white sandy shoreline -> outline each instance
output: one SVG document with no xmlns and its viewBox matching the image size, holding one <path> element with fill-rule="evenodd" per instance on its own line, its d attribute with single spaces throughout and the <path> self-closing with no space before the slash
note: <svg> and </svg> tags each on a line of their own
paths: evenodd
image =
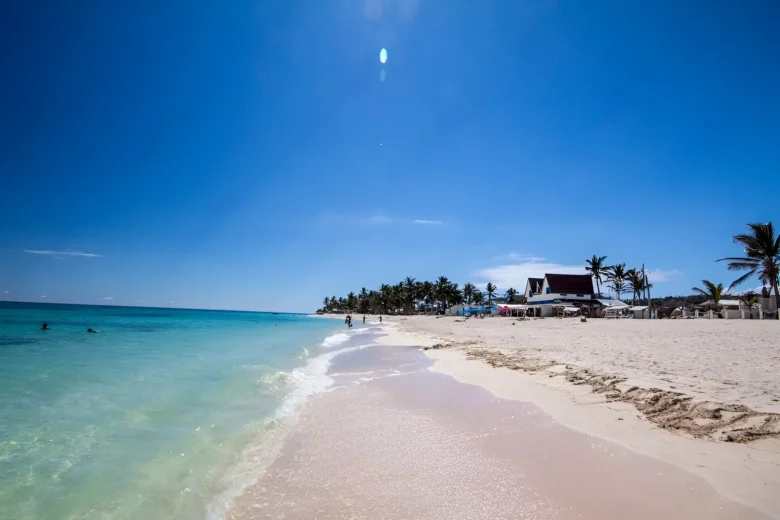
<svg viewBox="0 0 780 520">
<path fill-rule="evenodd" d="M 723 496 L 780 519 L 780 440 L 772 435 L 746 444 L 713 441 L 713 435 L 703 438 L 667 431 L 650 422 L 631 402 L 607 400 L 604 393 L 594 393 L 592 386 L 565 377 L 563 373 L 580 370 L 622 375 L 631 387 L 654 388 L 665 386 L 668 392 L 684 386 L 697 399 L 761 409 L 771 414 L 778 408 L 775 400 L 780 393 L 780 380 L 777 376 L 780 353 L 774 339 L 780 330 L 775 323 L 759 324 L 748 322 L 706 322 L 683 325 L 654 322 L 650 325 L 591 320 L 581 328 L 574 328 L 572 320 L 541 320 L 511 324 L 512 320 L 490 319 L 465 322 L 428 316 L 390 317 L 382 343 L 427 346 L 444 343 L 448 348 L 425 351 L 436 362 L 432 370 L 449 375 L 462 382 L 483 387 L 498 397 L 535 403 L 557 421 L 579 431 L 617 443 L 636 452 L 662 460 L 702 477 Z M 529 372 L 494 366 L 506 362 L 503 356 L 498 363 L 492 356 L 496 353 L 524 362 L 541 362 L 543 369 Z M 707 375 L 707 370 L 718 372 L 719 380 Z M 636 330 L 648 326 L 660 327 L 652 331 Z M 534 356 L 526 355 L 531 348 Z"/>
</svg>

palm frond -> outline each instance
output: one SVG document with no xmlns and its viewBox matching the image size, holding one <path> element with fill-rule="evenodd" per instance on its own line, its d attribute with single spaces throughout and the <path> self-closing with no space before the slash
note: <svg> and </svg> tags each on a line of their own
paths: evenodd
<svg viewBox="0 0 780 520">
<path fill-rule="evenodd" d="M 750 270 L 751 274 L 755 274 L 756 270 L 760 267 L 758 263 L 748 262 L 733 262 L 728 265 L 727 270 L 732 271 Z"/>
<path fill-rule="evenodd" d="M 729 291 L 735 287 L 739 286 L 750 278 L 755 275 L 755 270 L 751 271 L 740 277 L 729 285 L 728 291 Z"/>
<path fill-rule="evenodd" d="M 728 258 L 723 258 L 716 260 L 717 262 L 726 261 L 748 262 L 758 262 L 758 260 L 752 258 L 744 257 L 726 257 Z"/>
</svg>

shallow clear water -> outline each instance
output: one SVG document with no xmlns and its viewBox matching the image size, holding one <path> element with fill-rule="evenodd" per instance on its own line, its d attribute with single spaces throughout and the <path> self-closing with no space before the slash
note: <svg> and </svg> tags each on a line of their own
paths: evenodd
<svg viewBox="0 0 780 520">
<path fill-rule="evenodd" d="M 268 421 L 289 412 L 300 399 L 327 386 L 328 353 L 347 341 L 341 322 L 296 315 L 238 312 L 0 303 L 0 518 L 25 519 L 107 518 L 193 518 L 218 517 L 233 488 L 260 470 L 262 446 L 272 435 L 274 423 Z M 41 322 L 48 322 L 49 331 L 40 331 Z M 86 333 L 88 327 L 101 331 L 97 334 Z"/>
</svg>

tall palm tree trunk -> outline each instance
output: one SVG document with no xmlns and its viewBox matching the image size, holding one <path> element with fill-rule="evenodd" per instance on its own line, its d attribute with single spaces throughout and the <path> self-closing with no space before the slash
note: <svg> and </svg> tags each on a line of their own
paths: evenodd
<svg viewBox="0 0 780 520">
<path fill-rule="evenodd" d="M 775 293 L 776 311 L 776 319 L 780 320 L 780 293 L 778 285 L 778 281 L 776 277 L 772 282 L 772 287 Z"/>
</svg>

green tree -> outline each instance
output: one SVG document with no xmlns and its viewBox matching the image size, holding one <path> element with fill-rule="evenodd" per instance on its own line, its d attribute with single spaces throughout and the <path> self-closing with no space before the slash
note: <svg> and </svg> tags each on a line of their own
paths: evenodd
<svg viewBox="0 0 780 520">
<path fill-rule="evenodd" d="M 775 299 L 778 309 L 780 309 L 780 291 L 778 287 L 780 274 L 780 236 L 776 235 L 772 222 L 764 224 L 758 223 L 746 224 L 750 231 L 744 234 L 740 234 L 733 237 L 733 241 L 744 248 L 745 257 L 731 257 L 719 259 L 718 261 L 727 261 L 729 271 L 748 271 L 730 285 L 729 290 L 743 283 L 751 277 L 756 276 L 764 283 L 768 283 L 775 294 Z M 778 312 L 778 319 L 780 319 L 780 312 Z"/>
<path fill-rule="evenodd" d="M 591 276 L 595 279 L 597 286 L 597 292 L 600 297 L 600 285 L 603 281 L 601 277 L 607 275 L 607 267 L 604 262 L 608 256 L 600 256 L 593 255 L 592 259 L 586 261 L 586 265 L 585 269 L 590 272 Z"/>
<path fill-rule="evenodd" d="M 369 293 L 365 287 L 362 287 L 360 292 L 358 295 L 358 306 L 359 312 L 364 314 L 369 312 L 370 306 Z"/>
<path fill-rule="evenodd" d="M 481 306 L 484 302 L 484 294 L 476 288 L 473 294 L 473 303 L 478 306 Z"/>
<path fill-rule="evenodd" d="M 415 305 L 417 292 L 416 289 L 416 282 L 415 278 L 411 277 L 406 277 L 403 283 L 403 297 L 407 313 L 413 312 Z"/>
<path fill-rule="evenodd" d="M 433 289 L 433 296 L 436 301 L 441 303 L 442 309 L 440 310 L 445 311 L 447 307 L 447 302 L 450 296 L 449 292 L 451 289 L 451 285 L 447 277 L 441 275 L 434 284 Z"/>
<path fill-rule="evenodd" d="M 640 299 L 644 290 L 648 287 L 646 276 L 636 269 L 632 268 L 625 272 L 625 280 L 629 289 L 632 293 L 632 299 L 633 305 L 636 305 L 637 299 Z"/>
<path fill-rule="evenodd" d="M 606 278 L 611 283 L 611 287 L 617 295 L 617 299 L 620 300 L 624 289 L 627 273 L 625 268 L 625 264 L 617 264 L 606 268 Z"/>
<path fill-rule="evenodd" d="M 702 280 L 702 284 L 704 288 L 695 287 L 691 288 L 694 292 L 712 300 L 715 304 L 716 308 L 719 308 L 719 303 L 725 293 L 724 285 L 720 283 L 716 285 L 712 282 L 708 280 Z"/>
<path fill-rule="evenodd" d="M 349 312 L 354 312 L 357 308 L 358 299 L 354 292 L 351 292 L 347 295 L 346 300 L 346 307 Z"/>
<path fill-rule="evenodd" d="M 495 285 L 490 282 L 486 285 L 486 292 L 488 299 L 488 305 L 492 307 L 492 301 L 495 296 L 497 289 Z"/>
<path fill-rule="evenodd" d="M 518 291 L 511 287 L 506 291 L 505 296 L 507 303 L 513 303 Z"/>
<path fill-rule="evenodd" d="M 739 297 L 740 301 L 744 304 L 748 311 L 751 320 L 753 319 L 752 310 L 758 306 L 758 298 L 755 292 L 750 291 L 750 292 L 745 293 Z"/>
<path fill-rule="evenodd" d="M 474 292 L 477 288 L 469 282 L 464 285 L 463 292 L 463 297 L 466 303 L 470 305 L 473 301 Z"/>
<path fill-rule="evenodd" d="M 383 314 L 387 314 L 391 304 L 392 291 L 392 287 L 386 284 L 382 284 L 379 289 L 378 294 L 379 292 L 378 300 L 382 315 Z"/>
</svg>

